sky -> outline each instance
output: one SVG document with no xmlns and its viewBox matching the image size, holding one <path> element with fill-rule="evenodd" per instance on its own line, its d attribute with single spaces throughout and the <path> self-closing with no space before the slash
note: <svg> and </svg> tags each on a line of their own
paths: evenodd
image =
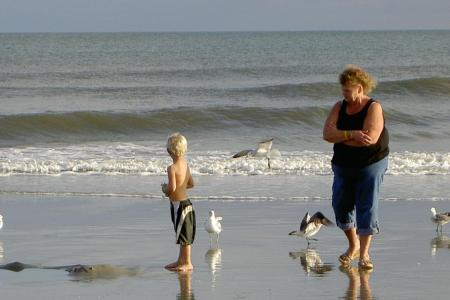
<svg viewBox="0 0 450 300">
<path fill-rule="evenodd" d="M 373 30 L 450 29 L 450 0 L 0 0 L 0 32 L 158 32 L 201 31 L 299 31 L 322 30 Z"/>
</svg>

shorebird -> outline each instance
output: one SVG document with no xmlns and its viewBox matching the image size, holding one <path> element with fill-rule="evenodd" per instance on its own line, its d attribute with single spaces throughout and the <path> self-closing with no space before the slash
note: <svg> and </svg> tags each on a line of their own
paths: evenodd
<svg viewBox="0 0 450 300">
<path fill-rule="evenodd" d="M 307 212 L 301 222 L 299 231 L 293 231 L 288 234 L 291 235 L 295 235 L 299 237 L 304 237 L 307 241 L 309 247 L 310 240 L 318 240 L 310 238 L 317 233 L 323 225 L 327 226 L 331 226 L 334 224 L 320 212 L 317 212 L 311 217 L 308 212 Z"/>
<path fill-rule="evenodd" d="M 221 223 L 218 221 L 222 221 L 222 217 L 216 217 L 214 211 L 210 210 L 209 214 L 209 218 L 205 221 L 204 227 L 205 225 L 205 230 L 209 233 L 210 237 L 210 244 L 211 246 L 212 236 L 216 234 L 216 243 L 218 246 L 219 238 L 219 234 L 221 233 L 222 229 Z"/>
<path fill-rule="evenodd" d="M 0 230 L 3 226 L 3 217 L 4 216 L 0 215 Z"/>
<path fill-rule="evenodd" d="M 432 222 L 436 223 L 437 225 L 436 232 L 439 232 L 439 227 L 440 225 L 440 230 L 442 234 L 442 225 L 443 225 L 450 222 L 450 212 L 438 213 L 437 213 L 435 208 L 433 207 L 430 209 L 432 214 L 431 218 Z"/>
<path fill-rule="evenodd" d="M 271 157 L 281 156 L 281 154 L 279 150 L 275 149 L 270 149 L 272 148 L 273 138 L 269 138 L 271 139 L 264 140 L 259 143 L 257 148 L 255 149 L 243 150 L 233 155 L 233 158 L 246 157 L 264 157 L 267 159 L 268 163 L 268 168 L 270 169 L 271 168 L 270 161 Z"/>
</svg>

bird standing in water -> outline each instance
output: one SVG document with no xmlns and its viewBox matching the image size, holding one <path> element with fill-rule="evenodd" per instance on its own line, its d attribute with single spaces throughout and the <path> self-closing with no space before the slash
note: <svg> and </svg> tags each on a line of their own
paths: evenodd
<svg viewBox="0 0 450 300">
<path fill-rule="evenodd" d="M 313 216 L 309 216 L 309 212 L 307 212 L 301 222 L 299 231 L 293 231 L 288 234 L 291 235 L 295 235 L 299 237 L 304 237 L 307 241 L 309 247 L 310 240 L 318 240 L 316 239 L 310 238 L 315 235 L 320 229 L 323 225 L 327 226 L 331 226 L 334 224 L 320 212 L 316 212 Z"/>
<path fill-rule="evenodd" d="M 450 222 L 450 212 L 438 213 L 437 213 L 435 208 L 433 207 L 430 209 L 432 214 L 431 219 L 433 222 L 437 224 L 436 232 L 439 232 L 439 227 L 440 225 L 440 230 L 442 234 L 442 225 L 443 225 Z"/>
<path fill-rule="evenodd" d="M 214 212 L 212 209 L 209 213 L 209 217 L 206 221 L 204 225 L 205 225 L 205 230 L 209 233 L 210 237 L 210 246 L 212 243 L 212 235 L 216 235 L 216 243 L 218 246 L 219 240 L 219 234 L 221 233 L 222 229 L 221 223 L 218 221 L 222 221 L 222 217 L 216 217 Z"/>
</svg>

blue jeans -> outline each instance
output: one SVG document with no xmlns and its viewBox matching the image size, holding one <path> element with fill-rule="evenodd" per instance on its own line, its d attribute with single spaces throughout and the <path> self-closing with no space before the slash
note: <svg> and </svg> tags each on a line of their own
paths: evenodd
<svg viewBox="0 0 450 300">
<path fill-rule="evenodd" d="M 332 204 L 335 215 L 337 226 L 345 231 L 355 227 L 355 212 L 356 214 L 356 222 L 357 234 L 362 235 L 371 235 L 379 232 L 378 221 L 378 205 L 379 189 L 388 165 L 388 156 L 383 159 L 366 167 L 358 168 L 349 168 L 338 166 L 333 163 L 332 168 L 334 175 L 334 179 L 332 189 Z"/>
</svg>

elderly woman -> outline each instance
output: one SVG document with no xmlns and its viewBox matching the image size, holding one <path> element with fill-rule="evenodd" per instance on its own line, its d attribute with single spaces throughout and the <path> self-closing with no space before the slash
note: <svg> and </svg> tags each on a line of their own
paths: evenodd
<svg viewBox="0 0 450 300">
<path fill-rule="evenodd" d="M 389 136 L 385 126 L 385 122 L 382 107 L 379 102 L 368 96 L 376 84 L 369 74 L 359 67 L 350 65 L 341 73 L 339 78 L 342 94 L 344 99 L 336 103 L 331 110 L 324 125 L 323 134 L 324 140 L 334 144 L 333 150 L 332 167 L 334 174 L 332 202 L 337 225 L 343 230 L 348 241 L 348 249 L 338 258 L 342 265 L 349 266 L 353 260 L 359 257 L 359 268 L 369 270 L 374 267 L 369 255 L 369 250 L 373 234 L 378 232 L 378 206 L 379 188 L 388 165 L 389 141 Z"/>
</svg>

